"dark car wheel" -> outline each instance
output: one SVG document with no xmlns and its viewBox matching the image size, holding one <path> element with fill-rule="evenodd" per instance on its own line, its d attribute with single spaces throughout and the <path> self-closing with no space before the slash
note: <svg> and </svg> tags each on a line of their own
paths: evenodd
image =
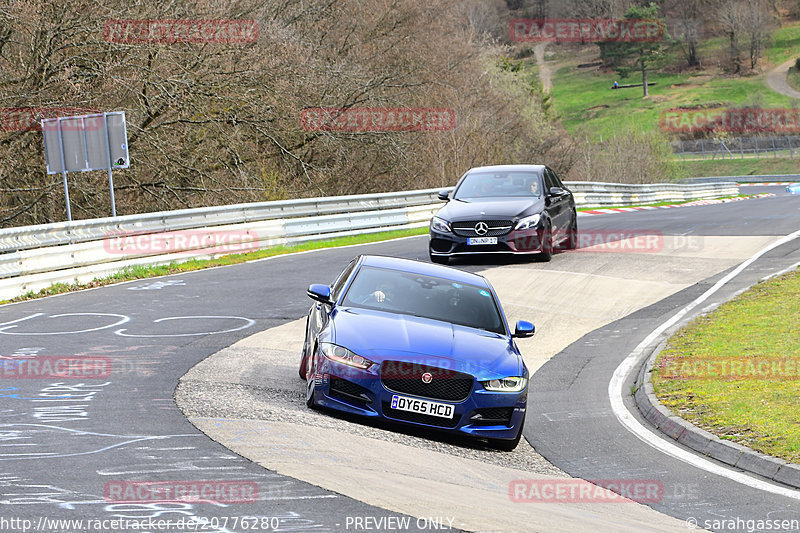
<svg viewBox="0 0 800 533">
<path fill-rule="evenodd" d="M 566 239 L 560 244 L 559 249 L 564 250 L 576 250 L 578 243 L 578 236 L 577 213 L 573 211 L 573 216 L 572 221 L 568 230 L 568 234 Z"/>
<path fill-rule="evenodd" d="M 446 256 L 442 256 L 434 255 L 433 254 L 429 252 L 430 261 L 437 264 L 441 264 L 445 265 L 449 264 L 450 260 L 450 258 Z"/>
<path fill-rule="evenodd" d="M 301 354 L 301 358 L 298 372 L 301 379 L 306 379 L 307 373 L 307 369 L 306 367 L 309 355 L 308 354 L 308 317 L 307 319 L 305 333 L 305 337 L 303 346 Z"/>
<path fill-rule="evenodd" d="M 536 255 L 536 259 L 541 262 L 548 262 L 551 260 L 553 252 L 553 240 L 551 223 L 547 221 L 544 226 L 542 232 L 540 253 Z"/>
<path fill-rule="evenodd" d="M 310 370 L 306 375 L 307 386 L 306 391 L 306 404 L 309 408 L 316 409 L 315 398 L 315 382 L 316 364 L 313 356 L 309 356 L 306 361 L 306 367 L 310 366 Z"/>
<path fill-rule="evenodd" d="M 514 450 L 520 442 L 522 436 L 525 419 L 524 416 L 519 428 L 518 432 L 515 438 L 510 440 L 500 439 L 489 439 L 490 445 L 497 450 L 509 452 Z"/>
</svg>

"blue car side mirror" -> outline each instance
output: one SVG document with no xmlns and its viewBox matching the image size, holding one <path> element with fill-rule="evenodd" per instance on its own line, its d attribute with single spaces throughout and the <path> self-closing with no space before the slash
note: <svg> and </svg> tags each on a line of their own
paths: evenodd
<svg viewBox="0 0 800 533">
<path fill-rule="evenodd" d="M 521 320 L 517 322 L 515 332 L 513 337 L 520 338 L 525 338 L 533 336 L 535 332 L 535 327 L 532 323 L 525 321 Z"/>
<path fill-rule="evenodd" d="M 307 291 L 307 295 L 311 298 L 322 303 L 328 304 L 332 304 L 331 295 L 331 287 L 327 285 L 321 284 L 313 284 L 308 287 Z"/>
</svg>

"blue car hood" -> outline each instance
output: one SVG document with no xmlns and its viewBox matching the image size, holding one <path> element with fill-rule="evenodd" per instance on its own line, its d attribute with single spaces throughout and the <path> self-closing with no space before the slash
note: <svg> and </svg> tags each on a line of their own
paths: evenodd
<svg viewBox="0 0 800 533">
<path fill-rule="evenodd" d="M 398 360 L 443 367 L 475 375 L 479 379 L 490 379 L 521 375 L 523 366 L 521 358 L 514 352 L 508 337 L 490 332 L 430 319 L 359 308 L 340 308 L 335 311 L 331 333 L 331 341 L 379 364 L 384 360 Z"/>
</svg>

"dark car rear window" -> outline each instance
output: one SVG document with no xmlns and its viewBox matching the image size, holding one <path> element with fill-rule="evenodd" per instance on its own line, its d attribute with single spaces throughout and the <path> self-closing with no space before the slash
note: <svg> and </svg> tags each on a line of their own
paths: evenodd
<svg viewBox="0 0 800 533">
<path fill-rule="evenodd" d="M 499 310 L 491 292 L 485 288 L 441 278 L 389 269 L 364 266 L 358 272 L 346 293 L 341 305 L 373 309 L 428 318 L 485 330 L 501 334 L 506 334 Z M 382 291 L 386 297 L 382 302 L 377 301 L 375 291 Z"/>
<path fill-rule="evenodd" d="M 454 195 L 454 199 L 492 197 L 541 197 L 542 189 L 541 178 L 537 172 L 527 172 L 513 171 L 511 172 L 470 172 L 463 180 Z"/>
</svg>

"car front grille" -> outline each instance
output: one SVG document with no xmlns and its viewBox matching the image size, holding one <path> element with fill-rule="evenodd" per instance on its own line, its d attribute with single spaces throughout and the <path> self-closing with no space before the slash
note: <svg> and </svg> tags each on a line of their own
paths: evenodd
<svg viewBox="0 0 800 533">
<path fill-rule="evenodd" d="M 453 428 L 457 426 L 459 421 L 458 415 L 454 415 L 452 419 L 392 409 L 390 402 L 385 401 L 381 403 L 384 416 L 398 420 L 446 428 Z"/>
<path fill-rule="evenodd" d="M 472 391 L 474 379 L 472 375 L 448 369 L 414 363 L 397 361 L 383 361 L 381 369 L 381 380 L 383 385 L 391 391 L 430 399 L 457 402 L 465 400 Z M 423 376 L 426 372 L 431 378 L 429 383 L 423 382 Z"/>
<path fill-rule="evenodd" d="M 457 235 L 465 237 L 489 237 L 506 235 L 510 232 L 513 226 L 513 221 L 509 220 L 476 220 L 472 221 L 461 221 L 452 223 L 452 230 Z M 478 234 L 474 227 L 480 222 L 484 222 L 488 228 L 487 232 L 483 234 Z"/>
<path fill-rule="evenodd" d="M 510 426 L 510 422 L 514 411 L 514 407 L 497 407 L 493 408 L 483 408 L 475 410 L 471 416 L 470 419 L 471 424 L 486 426 L 501 425 Z"/>
</svg>

